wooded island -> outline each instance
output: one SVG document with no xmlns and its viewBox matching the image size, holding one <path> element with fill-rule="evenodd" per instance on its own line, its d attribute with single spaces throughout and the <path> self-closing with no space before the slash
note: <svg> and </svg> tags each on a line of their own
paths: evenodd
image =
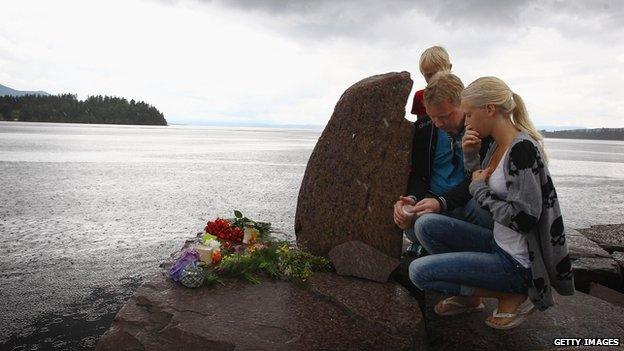
<svg viewBox="0 0 624 351">
<path fill-rule="evenodd" d="M 129 100 L 123 98 L 97 95 L 88 97 L 85 101 L 78 100 L 77 95 L 69 94 L 49 95 L 0 96 L 0 121 L 52 122 L 69 123 L 117 124 L 136 125 L 168 125 L 162 113 L 153 106 L 141 101 Z"/>
</svg>

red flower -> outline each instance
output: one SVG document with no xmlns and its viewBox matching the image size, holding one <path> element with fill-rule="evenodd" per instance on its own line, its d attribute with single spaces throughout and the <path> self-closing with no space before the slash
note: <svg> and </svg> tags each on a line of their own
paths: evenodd
<svg viewBox="0 0 624 351">
<path fill-rule="evenodd" d="M 206 226 L 205 231 L 222 239 L 231 240 L 240 242 L 243 240 L 244 234 L 243 230 L 238 227 L 232 226 L 231 222 L 224 219 L 218 218 L 214 221 L 208 221 Z"/>
<path fill-rule="evenodd" d="M 212 259 L 212 263 L 216 265 L 217 264 L 222 260 L 221 252 L 217 250 L 216 250 L 214 251 L 213 251 L 211 259 Z"/>
</svg>

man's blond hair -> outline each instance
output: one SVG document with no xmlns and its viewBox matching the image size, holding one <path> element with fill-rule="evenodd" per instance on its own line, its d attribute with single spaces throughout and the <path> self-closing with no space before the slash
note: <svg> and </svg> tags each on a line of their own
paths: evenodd
<svg viewBox="0 0 624 351">
<path fill-rule="evenodd" d="M 435 72 L 443 70 L 451 70 L 451 64 L 449 56 L 447 51 L 443 47 L 439 46 L 434 46 L 425 50 L 421 55 L 419 63 L 419 67 L 422 74 L 425 74 L 425 72 Z"/>
<path fill-rule="evenodd" d="M 425 106 L 437 105 L 443 102 L 448 102 L 457 106 L 461 103 L 461 94 L 464 88 L 462 81 L 455 75 L 446 69 L 437 73 L 432 77 L 424 91 L 424 102 Z"/>
</svg>

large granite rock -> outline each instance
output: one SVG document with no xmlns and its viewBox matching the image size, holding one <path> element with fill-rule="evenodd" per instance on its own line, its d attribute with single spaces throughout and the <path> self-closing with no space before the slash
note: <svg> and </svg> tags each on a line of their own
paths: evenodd
<svg viewBox="0 0 624 351">
<path fill-rule="evenodd" d="M 610 224 L 608 225 L 594 225 L 589 228 L 579 230 L 582 234 L 599 245 L 608 252 L 612 253 L 615 251 L 624 251 L 624 224 Z"/>
<path fill-rule="evenodd" d="M 585 292 L 590 292 L 590 282 L 596 282 L 616 290 L 622 290 L 622 277 L 617 263 L 609 253 L 603 249 L 597 244 L 584 236 L 576 230 L 566 228 L 566 237 L 571 257 L 576 289 Z"/>
<path fill-rule="evenodd" d="M 555 295 L 555 305 L 544 312 L 534 311 L 526 322 L 514 329 L 504 331 L 493 329 L 484 324 L 485 319 L 496 307 L 496 299 L 485 299 L 486 308 L 484 312 L 448 317 L 442 317 L 435 314 L 432 309 L 443 296 L 427 293 L 426 323 L 429 342 L 429 350 L 494 350 L 498 351 L 513 350 L 533 350 L 562 349 L 579 350 L 579 348 L 563 348 L 553 344 L 554 338 L 621 338 L 624 334 L 624 309 L 612 304 L 581 292 L 577 292 L 572 296 L 565 296 Z M 607 347 L 600 350 L 616 349 Z"/>
<path fill-rule="evenodd" d="M 316 350 L 320 349 L 343 350 L 359 349 L 374 350 L 426 350 L 425 326 L 418 304 L 402 287 L 394 283 L 380 283 L 328 273 L 314 275 L 306 285 L 298 285 L 288 282 L 264 280 L 259 284 L 250 284 L 235 280 L 228 280 L 225 285 L 212 288 L 187 289 L 159 275 L 144 283 L 118 313 L 111 327 L 100 339 L 96 350 Z"/>
<path fill-rule="evenodd" d="M 299 193 L 295 224 L 295 230 L 298 245 L 318 255 L 327 256 L 329 251 L 335 246 L 351 240 L 359 240 L 392 257 L 398 258 L 401 252 L 402 238 L 401 230 L 392 222 L 393 204 L 406 188 L 414 124 L 405 119 L 405 107 L 412 85 L 409 73 L 402 72 L 373 76 L 356 83 L 344 92 L 337 104 L 331 118 L 319 139 L 309 160 Z"/>
</svg>

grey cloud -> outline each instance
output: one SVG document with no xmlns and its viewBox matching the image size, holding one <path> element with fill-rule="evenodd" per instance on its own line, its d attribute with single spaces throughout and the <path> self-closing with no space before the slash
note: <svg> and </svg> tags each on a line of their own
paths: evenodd
<svg viewBox="0 0 624 351">
<path fill-rule="evenodd" d="M 218 2 L 243 9 L 253 9 L 260 10 L 275 14 L 291 14 L 295 13 L 308 14 L 322 8 L 327 4 L 331 4 L 333 2 L 329 0 L 294 1 L 272 0 L 262 0 L 258 1 L 248 0 L 198 0 L 201 2 Z"/>
<path fill-rule="evenodd" d="M 556 14 L 573 15 L 587 19 L 597 18 L 615 24 L 623 24 L 624 2 L 617 0 L 598 0 L 594 1 L 574 0 L 552 0 L 548 1 L 530 0 L 502 0 L 496 1 L 470 0 L 461 2 L 448 0 L 426 0 L 428 1 L 414 2 L 415 6 L 423 10 L 427 8 L 434 9 L 436 18 L 443 22 L 454 22 L 476 24 L 495 23 L 509 25 L 521 25 L 532 20 L 546 20 L 550 16 Z"/>
<path fill-rule="evenodd" d="M 307 16 L 321 13 L 325 15 L 328 21 L 341 19 L 336 17 L 354 14 L 362 19 L 374 19 L 381 16 L 395 14 L 399 12 L 415 9 L 432 15 L 442 22 L 464 21 L 478 24 L 483 22 L 508 23 L 517 21 L 521 13 L 526 12 L 564 13 L 587 17 L 597 17 L 613 22 L 624 23 L 624 2 L 619 0 L 596 0 L 592 1 L 580 0 L 469 0 L 462 1 L 446 0 L 394 0 L 386 1 L 364 0 L 307 0 L 295 1 L 273 0 L 196 0 L 201 3 L 218 3 L 243 10 L 261 11 L 275 15 L 291 15 L 295 14 Z M 342 14 L 334 10 L 345 10 Z M 177 0 L 160 0 L 170 2 Z"/>
<path fill-rule="evenodd" d="M 614 0 L 598 0 L 594 1 L 574 0 L 550 0 L 546 1 L 532 0 L 470 0 L 464 1 L 442 0 L 397 0 L 385 1 L 363 0 L 319 0 L 297 1 L 269 0 L 193 0 L 200 3 L 215 4 L 248 13 L 257 13 L 265 18 L 265 25 L 283 34 L 311 40 L 321 40 L 333 37 L 348 37 L 372 41 L 381 40 L 394 40 L 377 31 L 376 25 L 389 19 L 390 25 L 397 26 L 396 31 L 406 37 L 400 40 L 415 40 L 419 34 L 418 25 L 400 28 L 401 23 L 393 24 L 392 19 L 405 14 L 414 12 L 450 29 L 471 28 L 481 30 L 517 30 L 536 26 L 556 29 L 567 37 L 583 37 L 600 35 L 599 40 L 609 36 L 611 32 L 620 32 L 624 23 L 624 1 Z M 192 0 L 156 0 L 171 4 Z"/>
</svg>

